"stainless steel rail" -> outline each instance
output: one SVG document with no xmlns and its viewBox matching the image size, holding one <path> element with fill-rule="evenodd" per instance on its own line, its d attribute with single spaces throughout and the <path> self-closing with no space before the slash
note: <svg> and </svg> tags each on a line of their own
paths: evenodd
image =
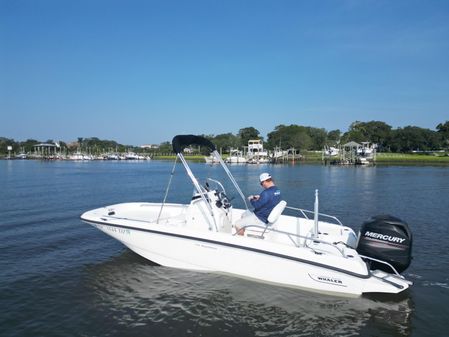
<svg viewBox="0 0 449 337">
<path fill-rule="evenodd" d="M 359 254 L 360 257 L 364 259 L 371 260 L 380 263 L 384 264 L 391 268 L 392 271 L 398 276 L 402 278 L 403 278 L 391 264 L 385 261 L 374 258 L 367 256 Z"/>
<path fill-rule="evenodd" d="M 314 215 L 315 213 L 314 211 L 308 210 L 303 209 L 289 206 L 286 206 L 286 209 L 290 209 L 296 211 L 298 211 L 303 217 L 304 218 L 308 220 L 312 220 L 313 219 L 308 217 L 307 214 L 311 214 Z M 343 227 L 343 225 L 339 219 L 337 217 L 330 215 L 322 213 L 318 213 L 318 215 L 324 217 L 332 219 L 338 224 Z"/>
<path fill-rule="evenodd" d="M 319 249 L 314 248 L 307 245 L 307 241 L 311 241 L 315 243 L 321 243 L 330 246 L 335 249 L 345 258 L 348 258 L 345 254 L 343 249 L 332 243 L 316 238 L 297 234 L 276 229 L 269 226 L 251 225 L 242 227 L 245 229 L 256 228 L 261 229 L 261 233 L 260 238 L 264 238 L 263 235 L 268 231 L 282 234 L 287 236 L 292 242 L 296 247 L 305 247 L 309 248 L 315 252 L 319 250 Z M 299 238 L 305 240 L 303 245 L 298 244 L 294 238 Z M 236 235 L 236 233 L 232 235 Z"/>
</svg>

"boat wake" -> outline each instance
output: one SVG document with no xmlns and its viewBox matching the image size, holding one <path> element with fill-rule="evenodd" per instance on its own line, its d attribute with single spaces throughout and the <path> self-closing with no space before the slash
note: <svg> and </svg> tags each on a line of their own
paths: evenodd
<svg viewBox="0 0 449 337">
<path fill-rule="evenodd" d="M 449 285 L 448 282 L 429 281 L 428 281 L 424 281 L 422 285 L 425 287 L 437 287 L 445 289 L 449 289 Z"/>
</svg>

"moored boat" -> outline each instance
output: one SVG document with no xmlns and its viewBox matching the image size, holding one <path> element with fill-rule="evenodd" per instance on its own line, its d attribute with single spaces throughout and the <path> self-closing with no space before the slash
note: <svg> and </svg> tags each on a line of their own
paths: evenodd
<svg viewBox="0 0 449 337">
<path fill-rule="evenodd" d="M 254 139 L 256 140 L 249 140 L 248 142 L 247 163 L 252 164 L 263 164 L 270 163 L 271 161 L 268 152 L 264 149 L 262 140 L 258 139 Z"/>
<path fill-rule="evenodd" d="M 241 151 L 237 149 L 231 149 L 228 158 L 226 158 L 225 162 L 227 163 L 236 164 L 241 163 L 245 163 L 247 162 L 247 158 L 243 155 L 242 151 Z"/>
</svg>

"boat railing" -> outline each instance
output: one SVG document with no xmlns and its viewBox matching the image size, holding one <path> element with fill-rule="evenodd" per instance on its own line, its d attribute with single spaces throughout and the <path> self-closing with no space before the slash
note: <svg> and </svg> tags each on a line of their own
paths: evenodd
<svg viewBox="0 0 449 337">
<path fill-rule="evenodd" d="M 257 232 L 260 232 L 260 235 L 255 236 L 262 239 L 263 239 L 265 233 L 270 232 L 278 233 L 287 236 L 293 244 L 294 246 L 298 247 L 307 247 L 311 249 L 315 252 L 319 250 L 319 249 L 307 245 L 308 240 L 314 243 L 319 243 L 330 246 L 338 251 L 342 256 L 346 258 L 346 256 L 343 248 L 338 247 L 336 244 L 323 240 L 290 232 L 280 230 L 272 227 L 268 225 L 267 226 L 255 225 L 248 225 L 243 227 L 245 230 L 253 228 L 258 228 Z M 304 240 L 304 244 L 302 245 L 297 242 L 300 240 L 295 240 L 295 238 Z M 232 235 L 238 235 L 236 233 Z"/>
<path fill-rule="evenodd" d="M 403 278 L 394 267 L 394 266 L 389 263 L 385 261 L 374 258 L 368 256 L 362 255 L 359 254 L 360 257 L 367 260 L 375 261 L 375 262 L 387 265 L 396 275 L 402 278 Z"/>
<path fill-rule="evenodd" d="M 314 211 L 308 210 L 303 209 L 289 206 L 286 206 L 286 209 L 290 209 L 296 211 L 302 215 L 302 217 L 308 220 L 313 220 L 313 216 L 311 217 L 308 216 L 308 213 L 310 216 L 310 214 L 314 215 L 315 213 Z M 342 222 L 336 217 L 334 216 L 322 213 L 318 213 L 319 216 L 325 218 L 331 219 L 335 221 L 335 223 L 341 226 L 343 226 Z"/>
</svg>

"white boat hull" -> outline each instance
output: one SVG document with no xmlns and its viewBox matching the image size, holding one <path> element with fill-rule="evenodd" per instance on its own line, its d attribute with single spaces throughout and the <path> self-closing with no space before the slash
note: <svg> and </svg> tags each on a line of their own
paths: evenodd
<svg viewBox="0 0 449 337">
<path fill-rule="evenodd" d="M 366 265 L 361 259 L 349 258 L 333 254 L 317 254 L 315 250 L 310 248 L 302 248 L 287 244 L 280 244 L 271 240 L 244 236 L 237 236 L 227 232 L 205 231 L 192 230 L 183 219 L 188 218 L 188 205 L 172 205 L 172 210 L 166 205 L 166 211 L 176 215 L 170 220 L 155 221 L 157 213 L 161 206 L 157 204 L 145 204 L 129 203 L 106 207 L 84 213 L 81 218 L 121 242 L 133 251 L 147 259 L 164 266 L 184 269 L 222 273 L 273 284 L 347 296 L 358 296 L 367 292 L 375 292 L 398 293 L 409 286 L 405 280 L 396 277 L 389 283 L 375 277 L 366 269 Z M 128 214 L 135 214 L 135 218 L 129 218 Z M 113 209 L 114 215 L 108 215 Z M 242 211 L 236 210 L 236 216 Z"/>
</svg>

